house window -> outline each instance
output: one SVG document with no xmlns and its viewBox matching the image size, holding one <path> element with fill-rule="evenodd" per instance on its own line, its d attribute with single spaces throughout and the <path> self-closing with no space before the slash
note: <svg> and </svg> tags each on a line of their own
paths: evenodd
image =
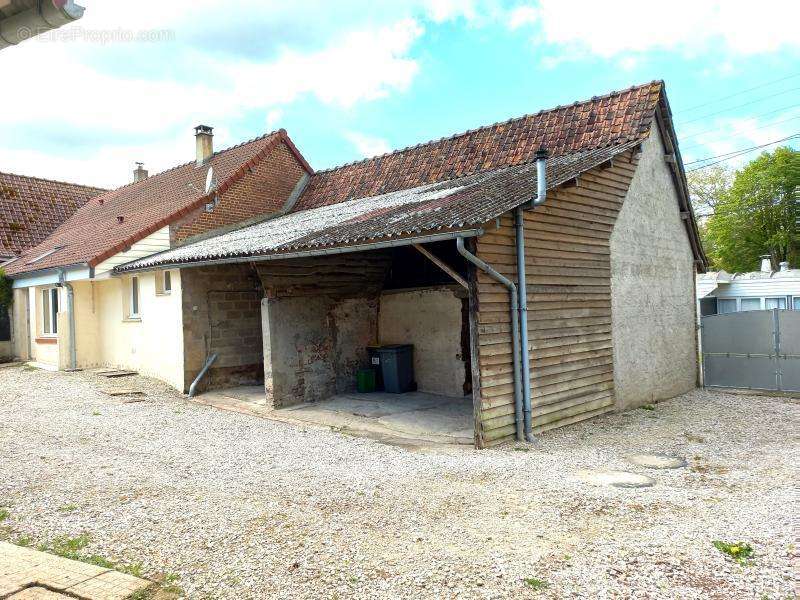
<svg viewBox="0 0 800 600">
<path fill-rule="evenodd" d="M 135 276 L 130 278 L 130 296 L 129 300 L 130 302 L 129 318 L 140 318 L 139 295 L 139 282 L 138 277 Z"/>
<path fill-rule="evenodd" d="M 737 299 L 724 299 L 720 298 L 718 301 L 718 314 L 722 314 L 731 313 L 737 312 Z"/>
<path fill-rule="evenodd" d="M 59 297 L 57 288 L 49 288 L 42 290 L 42 334 L 53 336 L 57 335 L 58 331 L 57 315 L 59 310 Z"/>
<path fill-rule="evenodd" d="M 786 309 L 786 297 L 777 297 L 775 298 L 765 298 L 765 308 L 769 310 L 770 309 L 778 308 L 779 309 Z"/>
<path fill-rule="evenodd" d="M 155 285 L 155 294 L 158 296 L 170 294 L 172 289 L 171 271 L 155 271 L 154 277 Z"/>
<path fill-rule="evenodd" d="M 761 298 L 741 298 L 741 311 L 748 311 L 761 310 Z"/>
<path fill-rule="evenodd" d="M 796 310 L 800 311 L 800 296 L 795 296 L 797 297 L 793 297 L 793 309 Z"/>
</svg>

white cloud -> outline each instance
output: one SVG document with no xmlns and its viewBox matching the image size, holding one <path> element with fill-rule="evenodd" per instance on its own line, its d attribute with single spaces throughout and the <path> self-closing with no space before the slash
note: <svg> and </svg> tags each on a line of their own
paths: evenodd
<svg viewBox="0 0 800 600">
<path fill-rule="evenodd" d="M 348 132 L 345 137 L 351 142 L 362 157 L 367 158 L 387 153 L 392 150 L 387 140 L 381 138 L 369 136 L 358 132 Z"/>
<path fill-rule="evenodd" d="M 523 26 L 532 24 L 536 22 L 538 18 L 538 14 L 535 7 L 523 5 L 512 9 L 508 17 L 508 25 L 512 30 L 517 29 Z"/>
<path fill-rule="evenodd" d="M 612 4 L 604 2 L 587 2 L 583 0 L 540 0 L 537 9 L 536 39 L 575 51 L 582 57 L 590 54 L 610 58 L 628 53 L 638 53 L 656 50 L 669 50 L 695 54 L 712 47 L 722 49 L 737 55 L 748 55 L 774 52 L 784 48 L 800 48 L 800 40 L 796 25 L 800 18 L 800 3 L 781 0 L 765 0 L 756 6 L 743 0 L 710 0 L 703 2 L 692 0 L 674 0 L 667 4 L 637 0 L 618 0 Z"/>
<path fill-rule="evenodd" d="M 751 147 L 770 143 L 787 137 L 797 131 L 798 123 L 800 123 L 800 111 L 795 109 L 763 118 L 722 117 L 714 119 L 712 128 L 707 121 L 697 126 L 703 129 L 687 130 L 682 136 L 680 146 L 684 161 L 692 161 L 725 154 Z M 735 167 L 740 166 L 758 155 L 759 149 L 726 162 L 730 166 Z M 771 150 L 781 144 L 776 144 L 763 150 Z"/>
<path fill-rule="evenodd" d="M 279 123 L 283 116 L 283 111 L 277 108 L 269 110 L 266 116 L 265 121 L 266 126 L 268 130 L 274 130 L 277 124 Z"/>
<path fill-rule="evenodd" d="M 201 122 L 214 126 L 216 147 L 240 141 L 226 139 L 225 126 L 256 110 L 265 116 L 265 131 L 279 122 L 286 105 L 307 96 L 326 104 L 347 108 L 408 90 L 420 68 L 411 51 L 425 29 L 414 15 L 434 14 L 438 21 L 470 15 L 472 2 L 415 0 L 392 6 L 383 20 L 371 18 L 378 9 L 368 0 L 355 0 L 347 6 L 314 0 L 302 7 L 276 1 L 242 0 L 219 17 L 218 3 L 205 0 L 166 3 L 144 0 L 136 3 L 93 3 L 82 20 L 57 31 L 66 35 L 32 40 L 0 52 L 0 71 L 5 81 L 17 82 L 13 94 L 3 95 L 0 128 L 5 133 L 1 153 L 3 170 L 113 186 L 128 182 L 128 169 L 134 160 L 143 160 L 153 173 L 191 158 L 191 127 Z M 217 36 L 208 36 L 208 23 L 218 19 L 236 19 L 229 27 L 251 27 L 251 23 L 285 23 L 285 37 L 258 56 L 248 56 L 249 46 L 232 41 L 232 51 L 204 45 L 203 38 L 213 45 Z M 173 31 L 173 39 L 164 43 L 98 43 L 96 34 L 120 28 L 133 33 L 149 29 Z M 353 17 L 352 23 L 336 24 L 341 12 Z M 315 31 L 313 36 L 304 35 L 307 29 Z M 191 37 L 197 29 L 205 35 Z"/>
</svg>

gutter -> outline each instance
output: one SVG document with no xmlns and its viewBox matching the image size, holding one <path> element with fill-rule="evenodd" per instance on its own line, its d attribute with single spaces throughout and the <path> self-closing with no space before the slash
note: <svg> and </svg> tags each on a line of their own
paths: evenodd
<svg viewBox="0 0 800 600">
<path fill-rule="evenodd" d="M 211 259 L 188 262 L 170 262 L 158 263 L 138 268 L 127 268 L 123 265 L 114 268 L 113 273 L 116 275 L 133 272 L 143 272 L 166 269 L 184 268 L 247 262 L 258 262 L 317 256 L 324 256 L 381 249 L 455 239 L 462 237 L 475 237 L 483 234 L 482 228 L 453 231 L 444 233 L 400 238 L 349 246 L 339 246 L 331 248 L 322 248 L 299 251 L 258 256 L 240 256 L 228 258 Z"/>
<path fill-rule="evenodd" d="M 0 21 L 0 50 L 24 41 L 30 38 L 55 29 L 79 19 L 83 16 L 85 8 L 74 3 L 74 0 L 66 0 L 59 2 L 38 0 L 35 7 L 20 12 Z"/>
<path fill-rule="evenodd" d="M 58 287 L 64 287 L 67 291 L 67 310 L 68 314 L 70 331 L 69 340 L 69 347 L 70 365 L 68 370 L 73 371 L 77 369 L 76 340 L 76 335 L 74 301 L 74 290 L 71 284 L 66 282 L 66 277 L 65 272 L 62 268 L 59 273 L 59 278 Z"/>
<path fill-rule="evenodd" d="M 456 237 L 457 249 L 460 255 L 488 275 L 503 285 L 508 289 L 510 302 L 510 317 L 512 333 L 512 346 L 513 362 L 514 394 L 516 422 L 516 437 L 519 442 L 525 440 L 523 409 L 523 402 L 521 390 L 520 355 L 520 342 L 519 321 L 517 316 L 518 304 L 517 286 L 510 280 L 498 272 L 489 265 L 467 250 L 464 245 L 464 236 Z"/>
</svg>

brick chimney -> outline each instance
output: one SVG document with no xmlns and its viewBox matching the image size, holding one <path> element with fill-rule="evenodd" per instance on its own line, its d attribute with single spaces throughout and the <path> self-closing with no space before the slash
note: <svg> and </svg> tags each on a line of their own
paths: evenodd
<svg viewBox="0 0 800 600">
<path fill-rule="evenodd" d="M 134 183 L 142 181 L 148 178 L 148 171 L 143 168 L 143 162 L 136 162 L 136 168 L 133 173 L 133 179 Z"/>
<path fill-rule="evenodd" d="M 195 127 L 196 149 L 196 164 L 200 166 L 207 162 L 213 154 L 213 128 L 205 125 L 199 125 Z"/>
</svg>

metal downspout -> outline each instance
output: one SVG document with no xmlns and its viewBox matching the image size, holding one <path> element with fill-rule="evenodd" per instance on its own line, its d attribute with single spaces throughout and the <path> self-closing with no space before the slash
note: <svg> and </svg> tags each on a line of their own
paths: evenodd
<svg viewBox="0 0 800 600">
<path fill-rule="evenodd" d="M 526 270 L 525 265 L 524 224 L 523 206 L 518 206 L 515 210 L 516 251 L 518 282 L 517 290 L 518 298 L 517 318 L 519 322 L 521 351 L 520 352 L 524 425 L 524 433 L 525 441 L 533 441 L 532 429 L 529 344 L 528 338 L 527 299 Z"/>
<path fill-rule="evenodd" d="M 456 237 L 457 251 L 461 256 L 507 288 L 509 292 L 510 304 L 510 316 L 512 335 L 513 370 L 514 386 L 514 392 L 516 423 L 516 438 L 520 441 L 525 440 L 524 429 L 523 405 L 521 389 L 520 358 L 520 346 L 519 323 L 517 312 L 518 303 L 517 288 L 514 283 L 465 248 L 463 237 Z"/>
<path fill-rule="evenodd" d="M 188 394 L 189 398 L 194 397 L 196 393 L 196 388 L 211 366 L 219 356 L 215 353 L 209 356 L 201 370 L 190 386 Z"/>
<path fill-rule="evenodd" d="M 521 350 L 520 355 L 522 378 L 522 396 L 525 441 L 532 442 L 534 438 L 532 431 L 532 410 L 530 377 L 530 362 L 528 336 L 528 319 L 524 229 L 524 216 L 522 204 L 515 209 L 515 223 L 516 251 L 518 282 L 517 290 L 518 298 L 518 314 Z M 549 153 L 541 148 L 536 154 L 537 188 L 537 195 L 528 206 L 533 209 L 545 202 L 547 190 L 546 175 L 546 159 Z"/>
<path fill-rule="evenodd" d="M 65 273 L 63 269 L 59 271 L 59 286 L 64 287 L 67 291 L 67 310 L 70 330 L 69 343 L 70 366 L 69 369 L 73 371 L 77 369 L 76 342 L 75 312 L 74 309 L 74 291 L 72 285 L 66 282 Z"/>
</svg>

